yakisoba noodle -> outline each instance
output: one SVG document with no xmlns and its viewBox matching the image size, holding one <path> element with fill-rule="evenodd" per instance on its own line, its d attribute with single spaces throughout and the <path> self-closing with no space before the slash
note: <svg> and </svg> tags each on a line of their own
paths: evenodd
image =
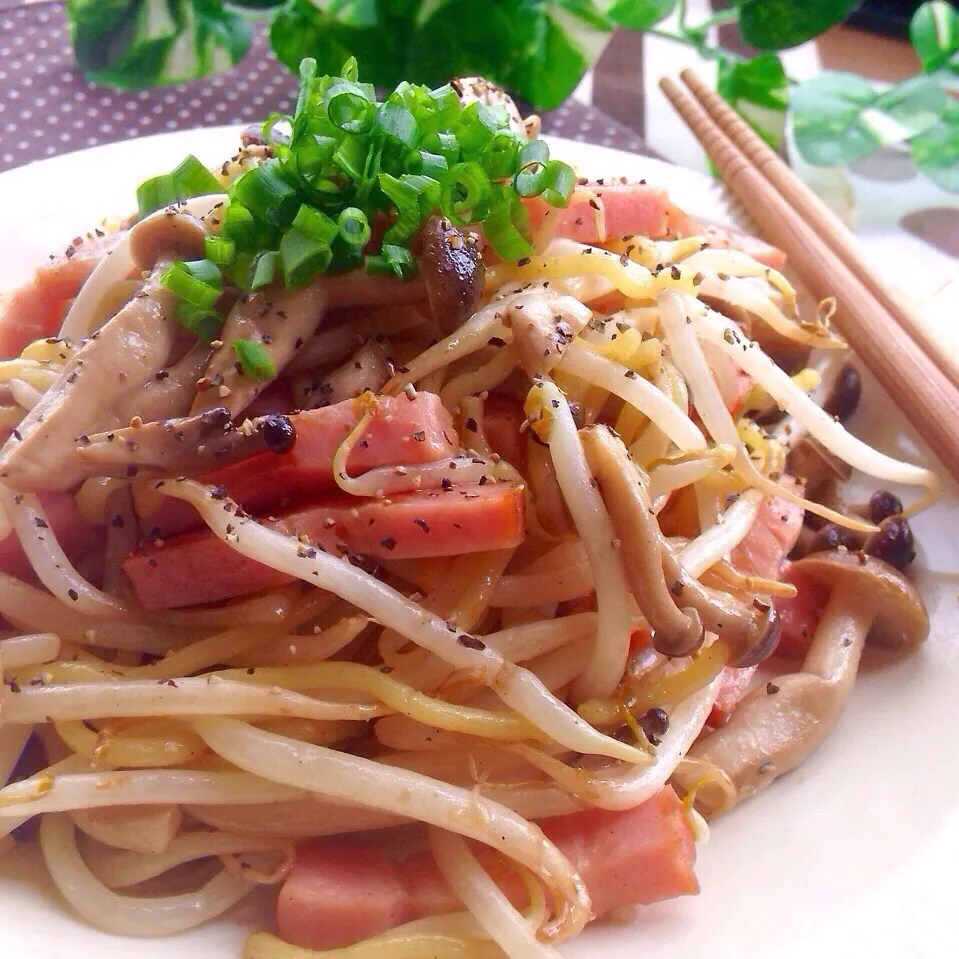
<svg viewBox="0 0 959 959">
<path fill-rule="evenodd" d="M 284 209 L 304 115 L 341 138 L 367 136 L 367 89 L 355 77 L 317 78 L 308 65 L 290 140 L 249 145 L 214 178 L 194 164 L 141 188 L 141 215 L 111 237 L 90 238 L 59 328 L 0 364 L 0 413 L 9 435 L 0 455 L 0 669 L 0 849 L 12 853 L 14 830 L 36 816 L 46 869 L 71 907 L 89 923 L 115 935 L 166 936 L 211 920 L 248 896 L 279 895 L 278 929 L 251 934 L 246 959 L 545 956 L 605 912 L 695 891 L 694 846 L 713 816 L 790 770 L 834 722 L 842 703 L 809 693 L 816 734 L 788 708 L 764 713 L 763 698 L 801 678 L 848 691 L 870 623 L 846 639 L 840 664 L 828 649 L 837 635 L 822 591 L 891 609 L 880 639 L 905 645 L 922 640 L 927 624 L 920 600 L 899 571 L 913 557 L 906 513 L 928 505 L 939 486 L 933 473 L 867 447 L 805 391 L 820 382 L 808 349 L 843 347 L 823 319 L 805 321 L 775 249 L 712 231 L 712 243 L 652 185 L 572 182 L 541 146 L 446 92 L 411 87 L 389 102 L 484 148 L 489 178 L 462 162 L 445 195 L 447 140 L 422 138 L 421 174 L 381 174 L 373 210 L 304 203 L 277 250 L 243 251 Z M 905 507 L 888 491 L 861 505 L 844 503 L 838 483 L 851 469 L 919 492 Z M 628 866 L 611 882 L 599 837 L 613 835 Z M 161 191 L 186 177 L 205 194 L 164 206 Z M 27 320 L 13 295 L 3 320 L 8 332 Z M 769 746 L 758 773 L 737 761 Z M 145 891 L 162 877 L 167 894 Z"/>
</svg>

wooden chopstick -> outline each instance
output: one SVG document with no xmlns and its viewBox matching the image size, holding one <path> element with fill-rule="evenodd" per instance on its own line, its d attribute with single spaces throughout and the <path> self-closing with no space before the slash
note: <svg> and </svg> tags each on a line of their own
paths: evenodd
<svg viewBox="0 0 959 959">
<path fill-rule="evenodd" d="M 857 238 L 822 201 L 787 165 L 729 106 L 718 94 L 708 88 L 702 79 L 688 68 L 679 75 L 706 111 L 729 138 L 778 191 L 868 289 L 886 310 L 955 385 L 959 389 L 959 360 L 952 351 L 943 349 L 927 326 L 881 278 L 863 257 Z"/>
<path fill-rule="evenodd" d="M 696 100 L 667 77 L 659 85 L 709 155 L 725 182 L 769 240 L 784 250 L 809 292 L 820 300 L 835 294 L 838 301 L 833 323 L 954 478 L 959 479 L 959 391 L 895 320 L 857 276 L 846 266 L 776 189 L 749 161 Z"/>
</svg>

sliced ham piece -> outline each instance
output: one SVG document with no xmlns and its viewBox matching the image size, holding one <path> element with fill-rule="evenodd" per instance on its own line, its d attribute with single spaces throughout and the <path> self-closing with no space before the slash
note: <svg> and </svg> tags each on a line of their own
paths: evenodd
<svg viewBox="0 0 959 959">
<path fill-rule="evenodd" d="M 317 495 L 336 489 L 332 468 L 335 453 L 365 412 L 367 406 L 360 400 L 349 400 L 290 416 L 297 435 L 292 451 L 281 454 L 267 452 L 197 477 L 201 482 L 222 487 L 248 512 L 260 512 L 280 503 Z M 437 395 L 420 391 L 412 401 L 405 396 L 379 398 L 369 425 L 348 456 L 347 468 L 350 475 L 358 475 L 377 467 L 395 465 L 418 465 L 451 456 L 458 451 L 457 434 L 450 416 Z M 189 504 L 164 498 L 158 509 L 143 515 L 144 526 L 163 538 L 202 525 L 197 513 Z"/>
<path fill-rule="evenodd" d="M 734 566 L 742 572 L 750 575 L 772 579 L 779 579 L 784 560 L 795 545 L 802 527 L 804 511 L 801 506 L 781 497 L 770 497 L 763 501 L 754 524 L 744 539 L 732 552 L 730 558 Z"/>
<path fill-rule="evenodd" d="M 731 554 L 732 563 L 743 573 L 770 579 L 786 578 L 783 574 L 786 558 L 795 545 L 802 527 L 804 511 L 801 506 L 779 497 L 765 499 L 750 532 Z M 727 667 L 723 671 L 720 689 L 708 721 L 710 726 L 722 726 L 727 722 L 738 704 L 750 691 L 756 667 L 741 668 Z M 787 626 L 783 621 L 783 634 L 776 652 L 782 653 L 791 644 L 787 637 Z M 784 602 L 789 604 L 795 601 L 775 599 L 775 606 L 782 616 Z"/>
<path fill-rule="evenodd" d="M 277 918 L 279 936 L 297 946 L 318 950 L 344 947 L 421 917 L 446 913 L 463 908 L 427 853 L 416 853 L 397 863 L 375 847 L 356 840 L 320 839 L 299 846 L 293 868 L 278 897 Z M 693 868 L 696 847 L 680 802 L 671 788 L 667 786 L 640 807 L 622 812 L 593 810 L 542 821 L 539 825 L 582 874 L 591 896 L 595 918 L 627 904 L 647 904 L 699 891 Z M 519 909 L 527 903 L 525 887 L 514 869 L 498 854 L 485 847 L 473 847 L 484 866 Z"/>
<path fill-rule="evenodd" d="M 533 234 L 552 217 L 559 217 L 554 235 L 571 239 L 586 244 L 599 244 L 625 236 L 637 234 L 658 238 L 666 236 L 669 231 L 669 201 L 666 189 L 640 182 L 624 184 L 606 185 L 597 182 L 578 187 L 569 205 L 563 209 L 552 208 L 537 197 L 526 202 Z"/>
<path fill-rule="evenodd" d="M 26 345 L 36 339 L 55 335 L 65 317 L 70 300 L 76 296 L 83 284 L 103 258 L 112 250 L 119 238 L 117 233 L 89 239 L 79 245 L 69 247 L 66 253 L 51 258 L 48 262 L 37 268 L 31 280 L 0 297 L 0 357 L 11 357 L 19 354 Z"/>
<path fill-rule="evenodd" d="M 526 202 L 533 234 L 552 217 L 560 218 L 552 226 L 554 236 L 569 238 L 582 243 L 595 245 L 633 235 L 639 235 L 657 239 L 703 236 L 711 246 L 742 251 L 764 264 L 778 270 L 785 264 L 786 257 L 782 251 L 760 239 L 739 231 L 726 229 L 698 222 L 670 202 L 665 189 L 642 182 L 605 184 L 598 181 L 579 186 L 570 203 L 565 209 L 556 210 L 537 197 Z"/>
<path fill-rule="evenodd" d="M 775 604 L 782 628 L 782 635 L 776 654 L 788 658 L 800 659 L 805 656 L 828 599 L 828 589 L 821 583 L 786 564 L 782 578 L 797 587 L 797 596 L 790 598 L 775 598 Z"/>
<path fill-rule="evenodd" d="M 104 529 L 90 524 L 79 514 L 73 493 L 45 492 L 38 495 L 46 514 L 49 525 L 68 557 L 74 562 L 96 550 L 101 549 L 104 541 Z M 0 571 L 21 579 L 33 579 L 32 568 L 21 547 L 17 535 L 12 532 L 0 542 Z"/>
<path fill-rule="evenodd" d="M 315 545 L 333 554 L 405 559 L 452 555 L 518 547 L 525 535 L 525 500 L 522 488 L 505 482 L 395 495 L 388 500 L 343 496 L 279 512 L 261 522 L 280 532 L 305 538 L 304 555 Z M 295 579 L 291 575 L 242 556 L 208 530 L 197 530 L 145 546 L 125 559 L 122 565 L 143 608 L 153 610 L 216 602 L 282 585 Z M 236 521 L 236 536 L 243 537 L 243 523 Z"/>
<path fill-rule="evenodd" d="M 754 666 L 742 668 L 728 666 L 723 669 L 721 676 L 719 691 L 707 721 L 708 725 L 715 727 L 722 726 L 728 721 L 736 707 L 745 697 L 750 690 L 754 675 L 758 667 Z"/>
</svg>

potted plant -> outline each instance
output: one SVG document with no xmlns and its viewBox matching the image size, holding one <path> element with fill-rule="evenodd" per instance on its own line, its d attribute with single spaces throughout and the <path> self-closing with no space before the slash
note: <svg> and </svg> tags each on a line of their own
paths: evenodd
<svg viewBox="0 0 959 959">
<path fill-rule="evenodd" d="M 369 81 L 390 88 L 403 79 L 438 85 L 455 75 L 485 75 L 538 109 L 556 107 L 567 97 L 592 64 L 613 28 L 638 29 L 693 45 L 701 55 L 717 62 L 719 92 L 768 138 L 774 140 L 776 125 L 764 124 L 754 107 L 790 114 L 795 143 L 804 160 L 815 165 L 848 165 L 880 148 L 898 144 L 910 150 L 919 168 L 945 190 L 959 192 L 959 12 L 945 0 L 924 3 L 911 20 L 910 35 L 921 65 L 920 72 L 892 86 L 879 87 L 853 74 L 828 72 L 801 83 L 791 82 L 777 53 L 807 41 L 848 17 L 859 0 L 733 0 L 729 7 L 695 23 L 687 17 L 685 0 L 494 0 L 471 4 L 438 0 L 178 0 L 66 0 L 77 60 L 93 81 L 126 88 L 193 79 L 237 63 L 249 48 L 251 16 L 270 16 L 269 41 L 278 58 L 295 72 L 303 56 L 316 58 L 320 70 L 335 73 L 349 56 L 356 55 Z M 760 52 L 747 59 L 717 47 L 709 41 L 711 26 L 735 22 L 744 41 Z"/>
</svg>

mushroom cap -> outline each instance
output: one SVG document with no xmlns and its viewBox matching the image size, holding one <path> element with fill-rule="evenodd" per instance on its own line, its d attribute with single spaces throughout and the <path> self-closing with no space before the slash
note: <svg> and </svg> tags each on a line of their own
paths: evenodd
<svg viewBox="0 0 959 959">
<path fill-rule="evenodd" d="M 806 433 L 797 439 L 789 453 L 787 460 L 787 468 L 790 474 L 804 481 L 807 492 L 820 490 L 830 481 L 848 482 L 852 474 L 851 467 L 825 447 L 820 441 Z"/>
<path fill-rule="evenodd" d="M 915 587 L 894 567 L 876 557 L 839 550 L 812 554 L 792 564 L 792 569 L 799 571 L 830 589 L 841 588 L 852 591 L 860 597 L 865 607 L 874 611 L 874 619 L 866 640 L 874 645 L 895 649 L 907 649 L 915 647 L 927 637 L 930 625 L 927 611 Z"/>
<path fill-rule="evenodd" d="M 211 233 L 202 220 L 190 214 L 167 208 L 155 212 L 134 226 L 129 235 L 131 256 L 137 269 L 142 270 L 152 269 L 156 262 L 164 257 L 186 260 L 198 259 L 204 257 L 204 239 Z"/>
<path fill-rule="evenodd" d="M 433 315 L 446 332 L 452 332 L 471 314 L 485 287 L 485 267 L 475 246 L 446 218 L 433 215 L 425 224 L 420 236 L 422 273 Z"/>
</svg>

